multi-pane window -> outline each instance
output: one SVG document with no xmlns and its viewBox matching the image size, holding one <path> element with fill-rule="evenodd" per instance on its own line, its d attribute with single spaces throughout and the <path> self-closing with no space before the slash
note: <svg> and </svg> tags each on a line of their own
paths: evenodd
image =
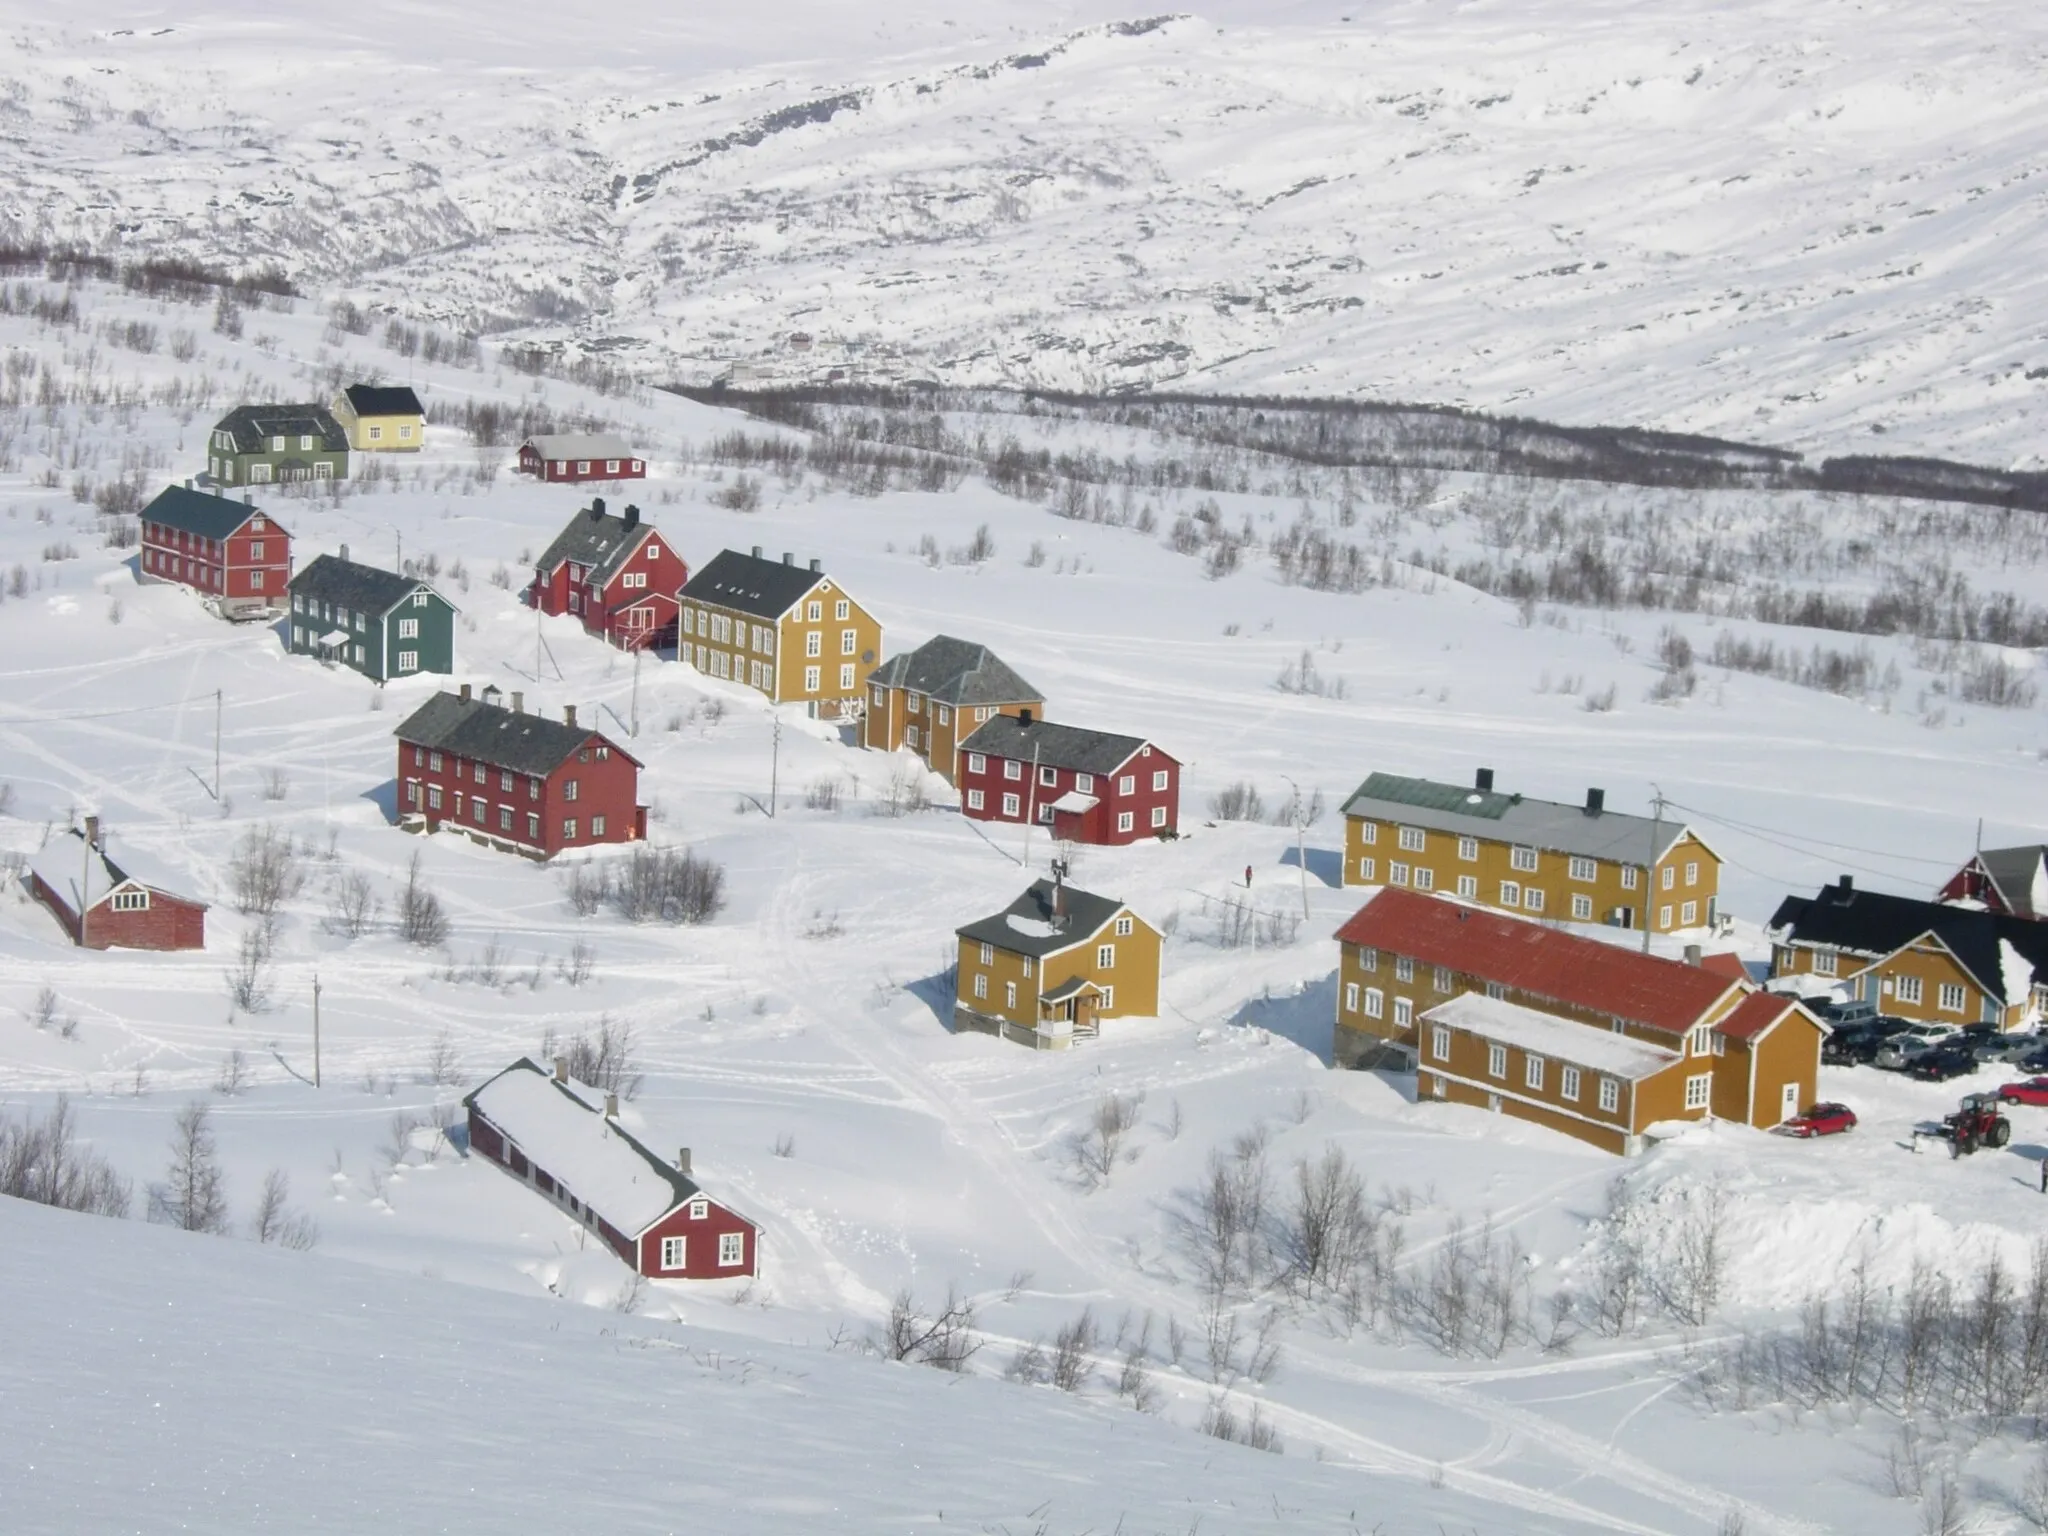
<svg viewBox="0 0 2048 1536">
<path fill-rule="evenodd" d="M 1356 982 L 1346 984 L 1344 995 L 1344 1011 L 1354 1013 L 1359 1010 L 1360 988 Z"/>
<path fill-rule="evenodd" d="M 686 1239 L 682 1237 L 664 1237 L 661 1242 L 661 1267 L 666 1270 L 676 1270 L 684 1268 L 686 1264 Z"/>
<path fill-rule="evenodd" d="M 1832 976 L 1837 974 L 1838 966 L 1838 956 L 1834 950 L 1814 950 L 1812 954 L 1812 971 L 1818 974 Z"/>
<path fill-rule="evenodd" d="M 1560 1070 L 1560 1096 L 1568 1101 L 1577 1101 L 1580 1091 L 1580 1068 L 1567 1065 Z"/>
<path fill-rule="evenodd" d="M 1384 995 L 1378 988 L 1367 988 L 1364 995 L 1364 1011 L 1367 1017 L 1378 1019 L 1384 1016 Z"/>
<path fill-rule="evenodd" d="M 146 890 L 127 890 L 114 893 L 111 903 L 112 909 L 121 912 L 147 911 L 149 904 L 149 896 Z"/>
<path fill-rule="evenodd" d="M 1457 893 L 1459 897 L 1470 900 L 1476 900 L 1478 893 L 1478 885 L 1476 877 L 1470 876 L 1459 876 L 1457 880 Z"/>
<path fill-rule="evenodd" d="M 1361 840 L 1364 844 L 1371 845 L 1376 844 L 1377 840 L 1378 827 L 1376 823 L 1368 821 L 1361 824 Z"/>
<path fill-rule="evenodd" d="M 850 615 L 850 605 L 847 599 L 839 599 L 835 604 L 835 619 L 842 621 L 846 620 Z"/>
<path fill-rule="evenodd" d="M 1449 994 L 1453 987 L 1453 974 L 1449 968 L 1437 965 L 1434 969 L 1433 980 L 1433 989 L 1439 994 Z"/>
<path fill-rule="evenodd" d="M 1920 1004 L 1923 999 L 1923 979 L 1917 976 L 1903 975 L 1896 978 L 1895 987 L 1896 994 L 1901 1003 Z"/>
<path fill-rule="evenodd" d="M 1690 1033 L 1689 1053 L 1696 1056 L 1708 1054 L 1711 1048 L 1712 1026 L 1703 1024 L 1694 1027 Z"/>
<path fill-rule="evenodd" d="M 979 789 L 970 789 L 967 793 L 967 809 L 977 811 L 985 809 L 985 799 L 984 792 Z"/>
<path fill-rule="evenodd" d="M 815 631 L 811 631 L 806 634 L 806 648 L 805 653 L 807 657 L 817 657 L 822 655 L 822 633 Z"/>
<path fill-rule="evenodd" d="M 1511 868 L 1523 872 L 1535 872 L 1538 868 L 1538 851 L 1532 847 L 1518 845 L 1511 848 Z"/>
<path fill-rule="evenodd" d="M 1405 1028 L 1411 1024 L 1413 1012 L 1412 1001 L 1404 997 L 1396 997 L 1394 1001 L 1394 1022 L 1397 1026 Z"/>
<path fill-rule="evenodd" d="M 1478 857 L 1478 840 L 1471 836 L 1460 836 L 1458 840 L 1458 856 L 1461 861 L 1475 861 Z"/>
<path fill-rule="evenodd" d="M 1571 915 L 1575 921 L 1591 921 L 1593 914 L 1592 898 L 1582 893 L 1571 896 Z"/>
<path fill-rule="evenodd" d="M 1569 878 L 1578 881 L 1591 881 L 1596 878 L 1597 866 L 1594 859 L 1581 856 L 1574 856 L 1569 859 L 1568 870 Z"/>
<path fill-rule="evenodd" d="M 573 841 L 578 837 L 578 821 L 572 817 L 563 821 L 563 839 Z"/>
<path fill-rule="evenodd" d="M 987 996 L 988 977 L 984 974 L 976 974 L 973 979 L 972 991 L 974 996 L 977 1000 L 985 1000 Z"/>
<path fill-rule="evenodd" d="M 1134 927 L 1134 919 L 1127 915 L 1118 918 L 1115 923 L 1114 932 L 1119 936 L 1128 936 L 1132 934 Z"/>
<path fill-rule="evenodd" d="M 979 957 L 980 963 L 985 966 L 993 963 L 994 957 L 994 949 L 992 943 L 984 942 L 980 945 Z"/>
<path fill-rule="evenodd" d="M 1712 1077 L 1710 1073 L 1693 1074 L 1687 1078 L 1685 1087 L 1684 1104 L 1687 1110 L 1705 1109 L 1709 1105 Z"/>
<path fill-rule="evenodd" d="M 1448 1027 L 1439 1025 L 1432 1029 L 1432 1053 L 1438 1060 L 1448 1060 L 1451 1053 L 1451 1032 Z"/>
<path fill-rule="evenodd" d="M 1426 837 L 1424 829 L 1417 827 L 1403 826 L 1398 829 L 1398 844 L 1403 851 L 1424 851 L 1426 844 Z"/>
<path fill-rule="evenodd" d="M 1505 1079 L 1507 1074 L 1508 1058 L 1507 1048 L 1499 1044 L 1488 1044 L 1488 1069 L 1489 1075 L 1496 1078 Z"/>
<path fill-rule="evenodd" d="M 1432 869 L 1426 866 L 1415 869 L 1413 873 L 1413 885 L 1415 889 L 1426 891 L 1433 889 L 1434 878 Z"/>
<path fill-rule="evenodd" d="M 1013 759 L 1005 760 L 1003 769 L 1004 777 L 1009 780 L 1019 780 L 1022 776 L 1022 765 L 1020 761 Z"/>
<path fill-rule="evenodd" d="M 1664 890 L 1671 890 L 1675 887 L 1676 871 L 1674 866 L 1666 865 L 1661 868 L 1661 885 Z"/>
<path fill-rule="evenodd" d="M 808 604 L 806 616 L 809 622 L 816 623 L 822 619 L 822 605 L 820 601 L 813 600 Z"/>
<path fill-rule="evenodd" d="M 1097 968 L 1102 969 L 1109 969 L 1114 967 L 1115 961 L 1115 948 L 1113 944 L 1098 945 L 1096 960 Z"/>
<path fill-rule="evenodd" d="M 1371 972 L 1378 970 L 1379 951 L 1372 947 L 1365 947 L 1360 949 L 1358 957 L 1361 969 Z"/>
<path fill-rule="evenodd" d="M 1370 883 L 1376 879 L 1376 862 L 1374 858 L 1369 856 L 1359 858 L 1359 877 L 1361 881 Z"/>
<path fill-rule="evenodd" d="M 1613 1113 L 1619 1108 L 1619 1084 L 1617 1080 L 1603 1077 L 1600 1082 L 1598 1100 L 1600 1109 L 1604 1112 Z"/>
<path fill-rule="evenodd" d="M 1530 1090 L 1541 1091 L 1544 1085 L 1545 1069 L 1545 1060 L 1539 1056 L 1532 1055 L 1525 1057 L 1525 1087 Z"/>
<path fill-rule="evenodd" d="M 1528 886 L 1523 891 L 1523 910 L 1539 913 L 1543 911 L 1545 906 L 1545 893 L 1540 887 Z"/>
<path fill-rule="evenodd" d="M 846 629 L 841 632 L 841 655 L 848 656 L 856 654 L 857 646 L 857 632 L 852 629 Z"/>
<path fill-rule="evenodd" d="M 718 1261 L 721 1267 L 736 1267 L 744 1264 L 744 1234 L 740 1232 L 728 1232 L 720 1235 Z"/>
<path fill-rule="evenodd" d="M 1409 880 L 1410 867 L 1407 863 L 1399 861 L 1390 861 L 1389 870 L 1389 883 L 1397 885 L 1407 885 Z"/>
<path fill-rule="evenodd" d="M 1168 788 L 1169 774 L 1167 770 L 1156 770 L 1153 775 L 1152 787 L 1155 792 L 1163 792 Z"/>
<path fill-rule="evenodd" d="M 1951 983 L 1941 983 L 1939 989 L 1938 1000 L 1940 1008 L 1945 1011 L 1961 1013 L 1965 1006 L 1965 989 L 1961 984 Z"/>
<path fill-rule="evenodd" d="M 1007 817 L 1014 817 L 1020 814 L 1021 807 L 1019 795 L 1007 793 L 1002 796 L 1002 814 Z"/>
<path fill-rule="evenodd" d="M 590 827 L 591 836 L 601 838 L 605 836 L 607 824 L 606 817 L 602 815 L 592 816 Z"/>
<path fill-rule="evenodd" d="M 1412 957 L 1403 955 L 1395 957 L 1395 979 L 1400 982 L 1413 982 L 1415 971 L 1415 963 Z"/>
<path fill-rule="evenodd" d="M 1698 874 L 1699 866 L 1697 862 L 1690 861 L 1685 864 L 1685 885 L 1691 886 L 1698 883 Z"/>
<path fill-rule="evenodd" d="M 1641 871 L 1637 866 L 1625 866 L 1622 870 L 1622 885 L 1625 890 L 1637 890 Z"/>
<path fill-rule="evenodd" d="M 1504 906 L 1517 907 L 1521 904 L 1521 887 L 1517 882 L 1505 881 L 1500 884 L 1500 904 Z"/>
<path fill-rule="evenodd" d="M 1168 812 L 1165 806 L 1154 806 L 1151 811 L 1151 825 L 1155 830 L 1165 828 L 1168 823 Z"/>
<path fill-rule="evenodd" d="M 1681 925 L 1687 927 L 1692 927 L 1697 923 L 1698 907 L 1697 902 L 1689 901 L 1683 904 L 1681 910 Z"/>
</svg>

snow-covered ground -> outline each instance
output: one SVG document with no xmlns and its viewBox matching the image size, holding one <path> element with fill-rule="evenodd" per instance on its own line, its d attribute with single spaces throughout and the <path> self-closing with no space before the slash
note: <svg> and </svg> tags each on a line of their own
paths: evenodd
<svg viewBox="0 0 2048 1536">
<path fill-rule="evenodd" d="M 1910 1151 L 1912 1129 L 1967 1089 L 1829 1071 L 1865 1124 L 1842 1142 L 1806 1146 L 1725 1127 L 1672 1141 L 1635 1166 L 1483 1113 L 1411 1102 L 1400 1080 L 1328 1071 L 1335 927 L 1359 898 L 1334 886 L 1340 798 L 1373 768 L 1456 777 L 1484 764 L 1521 792 L 1642 810 L 1659 788 L 1729 857 L 1723 902 L 1748 953 L 1777 898 L 1853 869 L 1867 884 L 1926 891 L 1973 846 L 2035 839 L 2047 735 L 2039 708 L 1934 707 L 1942 667 L 1903 638 L 1868 642 L 1903 680 L 1849 698 L 1707 667 L 1690 697 L 1650 704 L 1664 613 L 1513 606 L 1405 561 L 1358 595 L 1280 587 L 1260 544 L 1221 580 L 1161 541 L 1197 494 L 1157 496 L 1158 531 L 1062 518 L 981 485 L 870 497 L 770 476 L 757 512 L 720 507 L 706 446 L 738 418 L 665 396 L 601 397 L 558 380 L 409 360 L 326 326 L 325 298 L 245 313 L 240 340 L 213 332 L 210 311 L 82 284 L 83 329 L 0 315 L 25 402 L 0 414 L 0 851 L 21 855 L 88 810 L 214 902 L 204 955 L 80 954 L 17 888 L 0 895 L 0 1091 L 17 1114 L 71 1094 L 85 1134 L 138 1188 L 161 1176 L 175 1112 L 208 1101 L 238 1228 L 274 1168 L 322 1234 L 310 1257 L 7 1209 L 5 1293 L 34 1321 L 26 1348 L 0 1350 L 0 1414 L 28 1529 L 154 1520 L 146 1489 L 197 1502 L 226 1482 L 342 1499 L 335 1462 L 290 1471 L 321 1421 L 293 1379 L 326 1378 L 364 1464 L 491 1507 L 534 1442 L 563 1445 L 562 1501 L 618 1497 L 617 1522 L 654 1531 L 773 1489 L 732 1528 L 913 1528 L 1126 1530 L 1610 1530 L 1673 1533 L 1908 1530 L 1921 1516 L 1881 1484 L 1882 1422 L 1703 1411 L 1685 1389 L 1695 1351 L 1723 1331 L 1780 1320 L 1866 1254 L 1881 1285 L 2006 1244 L 2016 1261 L 2041 1227 L 2045 1111 L 2017 1110 L 2015 1149 L 1961 1163 Z M 649 448 L 654 475 L 626 493 L 695 565 L 726 544 L 817 557 L 884 620 L 890 651 L 943 631 L 984 639 L 1046 692 L 1053 717 L 1151 735 L 1188 763 L 1180 842 L 1077 854 L 1074 878 L 1172 924 L 1161 1014 L 1059 1057 L 947 1033 L 943 977 L 955 925 L 1005 902 L 1027 876 L 1021 837 L 983 833 L 943 808 L 892 818 L 878 804 L 899 763 L 855 750 L 837 728 L 785 716 L 675 663 L 632 664 L 500 587 L 584 499 L 478 470 L 478 451 L 450 426 L 389 477 L 271 501 L 303 560 L 347 542 L 359 558 L 433 560 L 462 617 L 461 678 L 523 689 L 531 708 L 577 704 L 643 757 L 656 841 L 691 847 L 729 869 L 731 905 L 706 928 L 637 927 L 572 910 L 560 871 L 389 827 L 394 724 L 433 681 L 387 689 L 284 655 L 271 630 L 219 624 L 176 588 L 142 586 L 85 501 L 126 466 L 157 482 L 196 470 L 206 427 L 243 394 L 303 395 L 332 373 L 411 377 L 438 406 L 472 399 L 605 417 Z M 1459 1223 L 1519 1241 L 1532 1294 L 1584 1288 L 1607 1243 L 1615 1178 L 1648 1221 L 1714 1187 L 1729 1200 L 1724 1303 L 1703 1333 L 1654 1318 L 1614 1339 L 1581 1327 L 1569 1349 L 1450 1355 L 1261 1288 L 1225 1310 L 1281 1347 L 1273 1372 L 1210 1359 L 1203 1297 L 1174 1219 L 1212 1154 L 1250 1136 L 1283 1191 L 1298 1160 L 1343 1148 L 1406 1239 L 1401 1273 L 1422 1277 Z M 556 1211 L 438 1141 L 431 1126 L 485 1072 L 606 1017 L 634 1028 L 646 1086 L 625 1113 L 653 1145 L 691 1145 L 700 1177 L 764 1224 L 766 1268 L 754 1286 L 632 1288 Z M 893 1368 L 859 1353 L 903 1289 L 929 1307 L 954 1288 L 977 1305 L 981 1379 L 1089 1309 L 1101 1331 L 1081 1393 Z M 244 931 L 225 878 L 234 841 L 265 822 L 302 841 L 309 881 L 281 920 L 265 1011 L 231 1010 L 225 981 Z M 1669 520 L 1674 548 L 1784 520 L 1832 547 L 1900 509 L 1819 498 L 1677 497 L 1602 489 L 1612 509 Z M 1390 547 L 1481 548 L 1498 487 L 1452 480 L 1424 513 L 1364 501 Z M 1208 797 L 1234 781 L 1324 795 L 1303 870 L 1287 827 L 1205 822 Z M 1251 951 L 1218 948 L 1211 908 L 1250 864 L 1260 910 L 1309 913 L 1291 940 Z M 392 895 L 414 853 L 454 921 L 445 951 L 416 950 L 390 932 Z M 1962 557 L 1979 585 L 2048 601 L 2043 553 L 2026 537 Z M 1108 1179 L 1087 1172 L 1074 1142 L 1106 1095 L 1144 1098 Z M 386 917 L 353 943 L 323 926 L 329 888 L 348 871 L 371 879 Z M 1950 1448 L 1989 1523 L 2015 1457 L 1997 1438 Z M 1197 1435 L 1204 1414 L 1257 1408 L 1286 1453 L 1277 1462 Z M 1279 475 L 1221 500 L 1264 537 L 1304 499 Z M 354 1478 L 339 1524 L 383 1523 L 396 1495 Z M 918 545 L 961 546 L 985 523 L 997 552 L 987 564 L 928 563 Z M 1138 1342 L 1158 1425 L 1115 1390 Z M 1306 651 L 1331 687 L 1322 697 L 1275 688 Z M 251 1501 L 208 1512 L 217 1529 L 276 1525 Z M 322 1088 L 309 1086 L 314 976 L 321 981 Z M 1863 642 L 1745 623 L 1783 646 Z M 158 327 L 154 352 L 114 344 L 129 322 Z M 234 1427 L 220 1446 L 191 1438 L 217 1412 Z M 62 1390 L 79 1358 L 108 1390 Z M 842 787 L 836 811 L 805 804 L 824 780 Z M 218 692 L 222 799 L 211 796 Z M 1719 623 L 1681 618 L 1701 650 Z M 242 1091 L 216 1091 L 239 1050 Z"/>
<path fill-rule="evenodd" d="M 1091 388 L 1154 385 L 1440 400 L 1567 419 L 1704 430 L 1832 453 L 1885 450 L 2035 465 L 2041 392 L 2041 13 L 2014 0 L 1880 6 L 1854 0 L 1478 5 L 1220 0 L 1191 14 L 1153 16 L 1101 0 L 867 7 L 804 0 L 676 13 L 635 0 L 601 0 L 565 29 L 553 13 L 388 4 L 217 6 L 187 17 L 122 0 L 52 7 L 10 0 L 0 94 L 12 174 L 0 226 L 22 236 L 282 264 L 415 316 L 481 317 L 693 380 L 752 359 L 787 377 L 831 362 L 869 374 Z"/>
</svg>

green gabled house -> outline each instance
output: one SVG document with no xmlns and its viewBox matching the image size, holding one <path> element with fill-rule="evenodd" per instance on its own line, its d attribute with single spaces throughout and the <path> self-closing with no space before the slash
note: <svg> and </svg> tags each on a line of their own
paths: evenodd
<svg viewBox="0 0 2048 1536">
<path fill-rule="evenodd" d="M 246 405 L 237 407 L 216 423 L 208 437 L 208 474 L 224 487 L 344 479 L 348 475 L 349 442 L 345 431 L 325 405 L 315 404 Z"/>
<path fill-rule="evenodd" d="M 456 609 L 424 581 L 350 561 L 346 545 L 338 556 L 320 555 L 290 580 L 286 639 L 289 652 L 345 665 L 378 682 L 419 673 L 452 674 L 455 660 L 454 633 Z"/>
</svg>

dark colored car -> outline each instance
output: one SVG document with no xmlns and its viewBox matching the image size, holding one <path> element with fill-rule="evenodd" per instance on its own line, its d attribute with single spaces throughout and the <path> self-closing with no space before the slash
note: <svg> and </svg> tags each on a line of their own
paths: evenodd
<svg viewBox="0 0 2048 1536">
<path fill-rule="evenodd" d="M 2048 1043 L 2039 1034 L 1993 1031 L 1982 1035 L 1971 1034 L 1974 1052 L 1980 1062 L 2020 1062 L 2033 1058 L 2048 1048 Z"/>
<path fill-rule="evenodd" d="M 1853 1129 L 1858 1123 L 1855 1113 L 1845 1105 L 1835 1102 L 1822 1102 L 1811 1106 L 1800 1114 L 1788 1120 L 1777 1128 L 1780 1133 L 1801 1138 L 1843 1133 Z"/>
<path fill-rule="evenodd" d="M 2007 1084 L 1998 1089 L 1999 1098 L 2009 1103 L 2020 1103 L 2032 1105 L 2048 1105 L 2048 1077 L 2035 1077 L 2026 1081 Z"/>
<path fill-rule="evenodd" d="M 1964 1045 L 1941 1044 L 1916 1053 L 1908 1059 L 1903 1070 L 1907 1076 L 1923 1081 L 1942 1082 L 1975 1071 L 1979 1064 L 1973 1051 Z"/>
<path fill-rule="evenodd" d="M 1893 1034 L 1904 1027 L 1905 1021 L 1876 1018 L 1836 1026 L 1822 1045 L 1822 1061 L 1831 1065 L 1869 1065 L 1879 1047 Z"/>
<path fill-rule="evenodd" d="M 1835 1026 L 1872 1022 L 1879 1017 L 1875 1003 L 1859 1000 L 1837 1003 L 1820 999 L 1816 1007 L 1814 1000 L 1802 1000 L 1825 1021 Z"/>
</svg>

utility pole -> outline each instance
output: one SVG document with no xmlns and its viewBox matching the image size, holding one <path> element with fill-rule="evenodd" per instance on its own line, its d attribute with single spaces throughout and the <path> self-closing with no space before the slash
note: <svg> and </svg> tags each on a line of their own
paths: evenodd
<svg viewBox="0 0 2048 1536">
<path fill-rule="evenodd" d="M 631 701 L 631 716 L 630 735 L 637 740 L 639 722 L 638 709 L 638 695 L 640 676 L 640 671 L 643 649 L 636 646 L 634 653 L 634 664 Z"/>
<path fill-rule="evenodd" d="M 1038 786 L 1040 745 L 1035 741 L 1030 778 L 1026 801 L 1026 828 L 1023 847 L 1022 864 L 1028 871 L 1031 834 L 1036 818 L 1036 790 Z"/>
<path fill-rule="evenodd" d="M 216 723 L 214 760 L 215 770 L 213 797 L 218 804 L 221 797 L 221 734 L 222 712 L 222 690 L 216 689 Z"/>
<path fill-rule="evenodd" d="M 321 985 L 316 971 L 312 980 L 313 1003 L 313 1084 L 317 1090 L 321 1085 L 320 1016 L 320 1007 Z"/>
<path fill-rule="evenodd" d="M 1647 955 L 1651 948 L 1651 918 L 1659 874 L 1659 859 L 1661 848 L 1661 829 L 1662 811 L 1666 802 L 1659 787 L 1653 783 L 1653 837 L 1649 864 L 1645 872 L 1646 888 L 1643 910 L 1642 952 Z"/>
<path fill-rule="evenodd" d="M 1309 896 L 1305 857 L 1305 836 L 1307 805 L 1300 793 L 1298 784 L 1290 777 L 1283 774 L 1283 778 L 1289 783 L 1293 795 L 1292 816 L 1297 834 L 1297 856 L 1300 879 L 1304 923 L 1310 918 Z"/>
<path fill-rule="evenodd" d="M 771 757 L 771 782 L 768 813 L 772 819 L 775 815 L 779 791 L 779 746 L 781 731 L 781 720 L 778 712 L 773 718 Z"/>
</svg>

